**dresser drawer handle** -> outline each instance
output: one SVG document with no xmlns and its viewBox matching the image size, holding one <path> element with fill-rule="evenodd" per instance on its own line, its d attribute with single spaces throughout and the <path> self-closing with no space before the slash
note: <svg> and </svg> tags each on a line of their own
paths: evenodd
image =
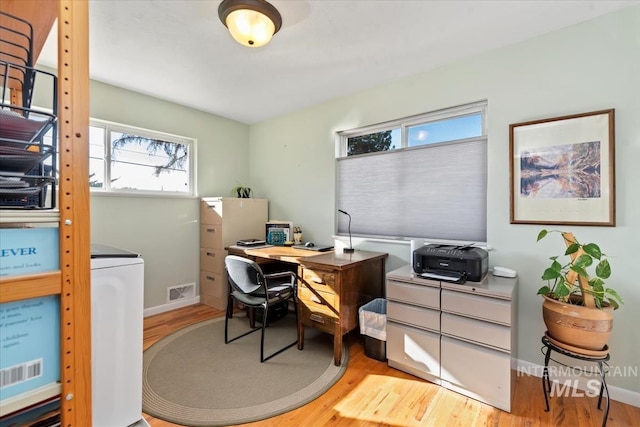
<svg viewBox="0 0 640 427">
<path fill-rule="evenodd" d="M 318 277 L 313 277 L 312 280 L 315 283 L 320 284 L 324 284 L 324 280 L 322 278 Z"/>
<path fill-rule="evenodd" d="M 212 233 L 216 231 L 216 229 L 214 228 L 208 228 L 207 227 L 206 232 L 208 232 Z"/>
<path fill-rule="evenodd" d="M 206 276 L 207 281 L 208 280 L 215 281 L 215 277 L 210 276 Z"/>
<path fill-rule="evenodd" d="M 313 302 L 319 304 L 323 304 L 323 303 L 318 296 L 314 295 L 312 295 L 310 299 Z"/>
<path fill-rule="evenodd" d="M 309 317 L 310 320 L 315 322 L 324 324 L 325 322 L 324 318 L 320 315 L 316 314 L 311 314 Z"/>
<path fill-rule="evenodd" d="M 206 251 L 206 256 L 208 256 L 215 257 L 215 253 L 207 252 Z"/>
</svg>

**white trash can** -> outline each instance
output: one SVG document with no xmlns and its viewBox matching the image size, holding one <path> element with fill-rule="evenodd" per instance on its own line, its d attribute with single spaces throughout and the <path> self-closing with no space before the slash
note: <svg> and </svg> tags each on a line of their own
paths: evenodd
<svg viewBox="0 0 640 427">
<path fill-rule="evenodd" d="M 386 361 L 386 309 L 387 301 L 383 298 L 377 298 L 365 304 L 359 308 L 359 316 L 360 332 L 364 337 L 364 345 L 365 355 L 371 358 L 381 361 Z"/>
</svg>

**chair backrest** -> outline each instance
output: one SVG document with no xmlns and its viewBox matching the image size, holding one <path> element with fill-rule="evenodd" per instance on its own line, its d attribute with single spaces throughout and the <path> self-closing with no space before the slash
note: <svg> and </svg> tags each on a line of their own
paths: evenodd
<svg viewBox="0 0 640 427">
<path fill-rule="evenodd" d="M 234 290 L 247 294 L 252 293 L 263 287 L 265 281 L 263 272 L 257 263 L 249 259 L 232 255 L 225 256 L 225 267 L 228 274 L 229 283 Z"/>
</svg>

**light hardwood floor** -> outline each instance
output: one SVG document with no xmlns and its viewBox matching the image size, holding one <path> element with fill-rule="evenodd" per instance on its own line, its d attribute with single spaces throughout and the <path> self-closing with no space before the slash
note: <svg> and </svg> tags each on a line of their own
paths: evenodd
<svg viewBox="0 0 640 427">
<path fill-rule="evenodd" d="M 602 425 L 603 411 L 597 410 L 597 398 L 579 397 L 553 397 L 550 403 L 551 411 L 546 413 L 540 378 L 525 376 L 517 377 L 512 413 L 507 413 L 389 367 L 384 363 L 365 356 L 360 335 L 355 331 L 344 337 L 349 347 L 350 357 L 346 373 L 328 392 L 303 407 L 270 419 L 243 425 L 272 427 L 287 426 L 313 427 L 318 426 L 458 426 L 462 427 L 479 426 L 537 426 L 598 427 Z M 194 323 L 223 315 L 222 311 L 200 304 L 145 318 L 144 324 L 144 349 L 176 330 Z M 640 408 L 635 407 L 611 400 L 607 427 L 623 427 L 640 426 Z M 177 425 L 144 414 L 151 427 L 173 427 Z"/>
</svg>

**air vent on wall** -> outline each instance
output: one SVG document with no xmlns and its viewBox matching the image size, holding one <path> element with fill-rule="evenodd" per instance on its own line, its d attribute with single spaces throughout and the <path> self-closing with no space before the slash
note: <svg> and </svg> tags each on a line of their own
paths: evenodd
<svg viewBox="0 0 640 427">
<path fill-rule="evenodd" d="M 180 285 L 175 286 L 167 288 L 167 302 L 171 302 L 187 298 L 191 298 L 195 297 L 196 293 L 195 287 L 195 283 L 190 283 L 192 284 Z"/>
</svg>

